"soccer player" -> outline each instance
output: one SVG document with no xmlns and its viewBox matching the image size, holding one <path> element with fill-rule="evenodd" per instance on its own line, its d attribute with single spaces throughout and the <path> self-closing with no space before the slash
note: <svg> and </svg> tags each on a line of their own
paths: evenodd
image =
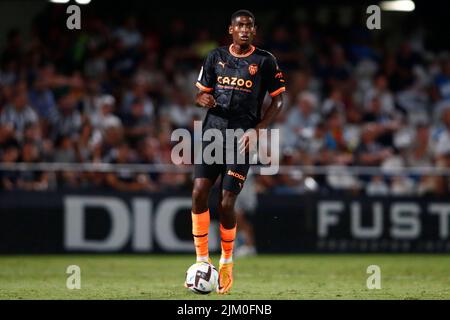
<svg viewBox="0 0 450 320">
<path fill-rule="evenodd" d="M 196 85 L 199 90 L 196 97 L 196 105 L 209 109 L 203 123 L 203 130 L 217 129 L 225 136 L 225 129 L 259 130 L 267 128 L 283 106 L 283 98 L 282 94 L 285 90 L 285 80 L 273 54 L 251 45 L 256 33 L 255 16 L 248 10 L 240 10 L 232 14 L 228 33 L 232 35 L 233 43 L 229 46 L 217 48 L 208 53 L 200 72 Z M 219 266 L 219 285 L 217 290 L 220 295 L 230 292 L 233 281 L 232 271 L 233 267 L 232 253 L 236 232 L 236 217 L 234 209 L 236 199 L 243 186 L 250 166 L 248 156 L 245 163 L 229 162 L 208 164 L 204 162 L 194 165 L 194 182 L 192 194 L 192 229 L 198 262 L 210 262 L 208 248 L 208 232 L 210 221 L 208 202 L 210 191 L 218 177 L 221 176 L 221 192 L 219 198 L 218 209 L 220 221 L 221 255 Z M 224 155 L 228 152 L 240 152 L 248 155 L 255 145 L 247 131 L 234 145 L 231 151 L 224 147 Z M 262 104 L 267 92 L 272 98 L 271 103 L 262 116 Z"/>
</svg>

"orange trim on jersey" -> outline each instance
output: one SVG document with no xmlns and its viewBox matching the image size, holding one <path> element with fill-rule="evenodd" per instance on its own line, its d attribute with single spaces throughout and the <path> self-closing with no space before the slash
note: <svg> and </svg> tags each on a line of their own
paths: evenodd
<svg viewBox="0 0 450 320">
<path fill-rule="evenodd" d="M 282 87 L 280 88 L 275 91 L 271 93 L 270 94 L 271 97 L 274 97 L 287 90 L 286 89 L 285 87 L 284 87 Z"/>
<path fill-rule="evenodd" d="M 242 58 L 250 56 L 255 50 L 256 48 L 252 45 L 249 46 L 251 47 L 250 51 L 244 54 L 239 55 L 239 54 L 234 53 L 231 49 L 233 45 L 232 43 L 229 47 L 229 50 L 230 54 L 234 56 L 235 57 Z"/>
<path fill-rule="evenodd" d="M 196 85 L 200 90 L 208 93 L 214 90 L 212 89 L 214 88 L 209 88 L 202 85 L 201 83 L 197 82 Z"/>
</svg>

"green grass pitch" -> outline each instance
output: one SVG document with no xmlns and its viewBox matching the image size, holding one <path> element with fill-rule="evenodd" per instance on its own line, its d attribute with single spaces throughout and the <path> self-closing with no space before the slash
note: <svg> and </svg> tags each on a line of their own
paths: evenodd
<svg viewBox="0 0 450 320">
<path fill-rule="evenodd" d="M 450 255 L 401 255 L 356 254 L 354 255 L 263 255 L 235 260 L 234 286 L 230 295 L 220 296 L 214 293 L 207 295 L 197 295 L 188 291 L 182 286 L 186 269 L 193 263 L 193 255 L 108 255 L 0 256 L 0 299 L 205 299 L 450 299 Z M 78 265 L 81 269 L 81 289 L 70 290 L 66 288 L 66 268 L 70 265 Z M 378 265 L 381 269 L 381 289 L 367 290 L 366 281 L 369 276 L 366 272 L 368 265 Z M 213 264 L 218 265 L 218 257 L 214 256 Z"/>
</svg>

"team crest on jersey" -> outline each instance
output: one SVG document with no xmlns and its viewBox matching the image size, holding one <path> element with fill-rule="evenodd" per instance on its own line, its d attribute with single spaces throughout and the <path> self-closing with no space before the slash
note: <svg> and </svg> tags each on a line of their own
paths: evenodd
<svg viewBox="0 0 450 320">
<path fill-rule="evenodd" d="M 256 74 L 258 70 L 258 65 L 256 64 L 252 64 L 248 66 L 250 67 L 248 69 L 251 76 L 252 74 L 252 76 Z"/>
</svg>

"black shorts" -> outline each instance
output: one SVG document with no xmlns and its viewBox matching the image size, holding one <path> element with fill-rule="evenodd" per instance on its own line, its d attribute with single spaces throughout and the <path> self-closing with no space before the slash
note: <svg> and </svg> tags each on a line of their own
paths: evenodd
<svg viewBox="0 0 450 320">
<path fill-rule="evenodd" d="M 215 183 L 218 177 L 221 176 L 221 188 L 228 191 L 239 194 L 243 187 L 250 167 L 249 155 L 247 153 L 244 163 L 236 161 L 227 161 L 225 156 L 221 163 L 205 163 L 202 158 L 201 163 L 194 164 L 194 178 L 206 178 Z M 233 152 L 236 152 L 237 146 L 234 146 Z M 224 149 L 224 155 L 226 155 L 226 151 L 228 150 Z M 204 147 L 205 143 L 203 143 Z"/>
<path fill-rule="evenodd" d="M 194 178 L 206 178 L 210 180 L 214 183 L 220 175 L 221 177 L 221 188 L 234 193 L 239 194 L 242 189 L 245 182 L 246 178 L 250 165 L 248 164 L 194 164 Z"/>
</svg>

